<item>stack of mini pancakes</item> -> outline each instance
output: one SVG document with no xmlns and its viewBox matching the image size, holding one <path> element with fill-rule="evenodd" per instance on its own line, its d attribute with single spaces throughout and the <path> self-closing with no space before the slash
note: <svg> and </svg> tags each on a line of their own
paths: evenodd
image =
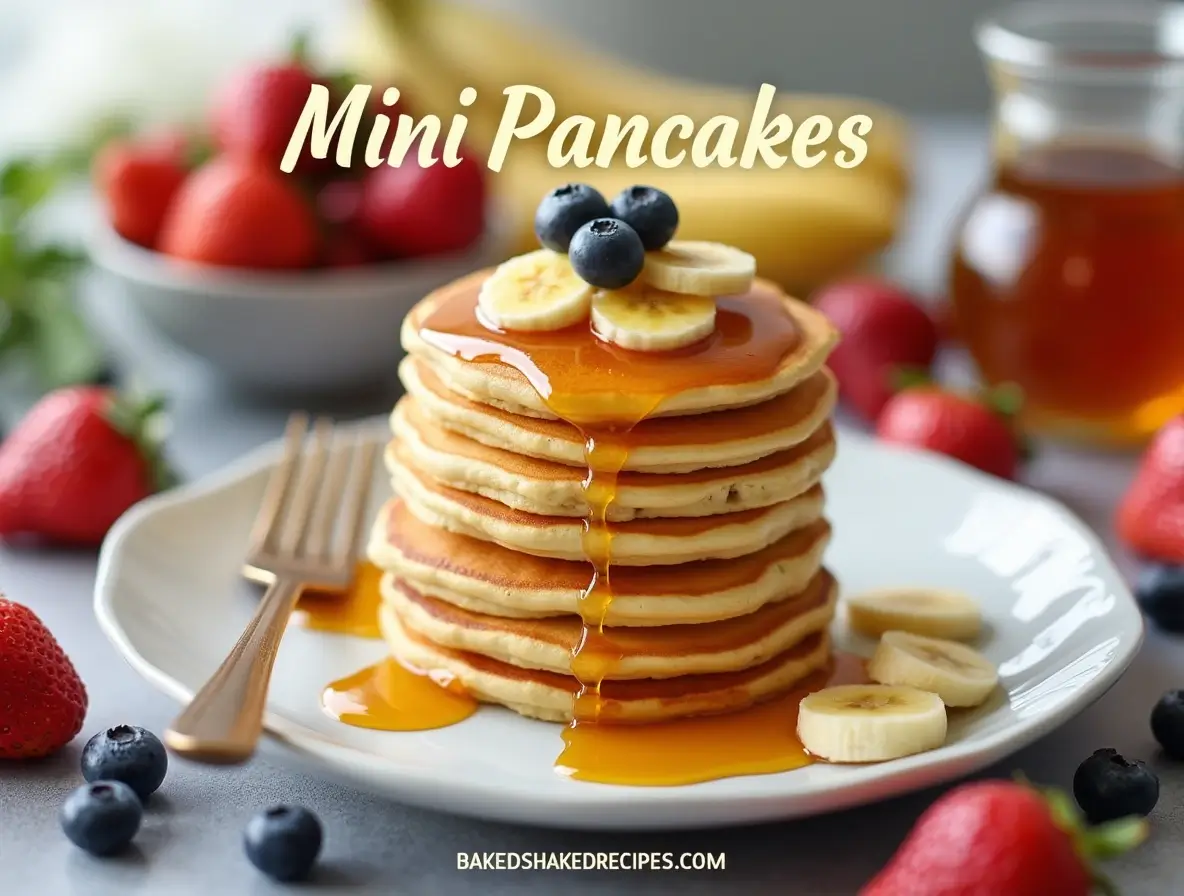
<svg viewBox="0 0 1184 896">
<path fill-rule="evenodd" d="M 820 479 L 835 455 L 830 419 L 836 386 L 824 364 L 835 338 L 830 326 L 806 305 L 785 299 L 803 338 L 769 382 L 742 384 L 745 394 L 764 394 L 759 404 L 728 407 L 729 385 L 711 388 L 715 403 L 644 420 L 633 429 L 631 450 L 608 513 L 613 529 L 611 587 L 605 634 L 617 657 L 600 689 L 602 720 L 641 722 L 734 710 L 784 693 L 829 661 L 828 627 L 833 615 L 837 584 L 821 563 L 830 536 Z M 383 570 L 381 628 L 394 656 L 407 665 L 456 678 L 474 697 L 541 719 L 570 721 L 579 684 L 571 671 L 572 654 L 584 633 L 578 609 L 592 572 L 581 545 L 586 515 L 584 439 L 576 427 L 553 417 L 523 376 L 507 365 L 464 362 L 421 338 L 420 327 L 448 289 L 425 299 L 407 318 L 402 337 L 408 356 L 399 369 L 406 391 L 390 418 L 394 435 L 385 455 L 397 496 L 382 509 L 369 542 L 368 557 Z M 450 289 L 475 288 L 463 280 Z"/>
</svg>

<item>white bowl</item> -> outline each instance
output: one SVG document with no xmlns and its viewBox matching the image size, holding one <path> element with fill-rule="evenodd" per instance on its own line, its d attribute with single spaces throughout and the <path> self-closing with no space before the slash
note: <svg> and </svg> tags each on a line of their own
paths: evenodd
<svg viewBox="0 0 1184 896">
<path fill-rule="evenodd" d="M 122 295 L 158 331 L 172 343 L 204 361 L 226 379 L 249 389 L 291 393 L 325 392 L 375 383 L 392 374 L 401 356 L 399 329 L 404 315 L 428 292 L 462 275 L 505 258 L 504 228 L 492 228 L 476 247 L 458 254 L 350 268 L 293 272 L 254 271 L 195 264 L 175 259 L 130 243 L 103 224 L 88 243 L 93 262 L 117 282 Z"/>
</svg>

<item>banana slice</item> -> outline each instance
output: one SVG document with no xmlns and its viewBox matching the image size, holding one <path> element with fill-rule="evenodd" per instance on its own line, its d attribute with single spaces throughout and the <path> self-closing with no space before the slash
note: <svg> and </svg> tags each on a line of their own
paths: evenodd
<svg viewBox="0 0 1184 896">
<path fill-rule="evenodd" d="M 502 329 L 525 331 L 545 331 L 562 329 L 588 319 L 593 289 L 574 272 L 566 256 L 544 249 L 513 258 L 498 266 L 482 285 L 478 297 L 479 309 L 489 322 Z"/>
<path fill-rule="evenodd" d="M 874 681 L 887 685 L 905 685 L 936 693 L 948 707 L 971 707 L 981 705 L 990 695 L 998 683 L 997 671 L 993 664 L 977 651 L 958 642 L 922 636 L 900 631 L 891 631 L 884 634 L 868 666 L 868 674 Z"/>
<path fill-rule="evenodd" d="M 951 590 L 920 588 L 899 588 L 872 591 L 846 599 L 847 620 L 852 629 L 869 637 L 877 637 L 888 631 L 898 630 L 933 637 L 960 640 L 970 640 L 978 636 L 982 627 L 981 612 L 976 602 L 965 594 Z"/>
<path fill-rule="evenodd" d="M 675 294 L 650 287 L 634 286 L 630 289 L 597 292 L 592 298 L 591 317 L 594 331 L 602 339 L 628 349 L 647 352 L 672 350 L 698 342 L 714 332 L 716 311 L 714 299 L 707 296 Z"/>
<path fill-rule="evenodd" d="M 647 253 L 642 278 L 644 282 L 659 289 L 682 294 L 704 296 L 720 296 L 744 293 L 751 287 L 757 266 L 753 256 L 738 249 L 719 243 L 691 241 L 673 241 L 660 251 Z"/>
<path fill-rule="evenodd" d="M 935 748 L 944 744 L 947 728 L 946 707 L 936 694 L 905 686 L 865 684 L 836 686 L 811 693 L 800 701 L 797 728 L 798 738 L 809 753 L 832 762 L 851 763 L 891 760 Z"/>
</svg>

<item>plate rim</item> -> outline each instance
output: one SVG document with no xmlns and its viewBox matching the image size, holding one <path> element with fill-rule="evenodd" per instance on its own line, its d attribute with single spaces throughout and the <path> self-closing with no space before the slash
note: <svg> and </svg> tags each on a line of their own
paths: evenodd
<svg viewBox="0 0 1184 896">
<path fill-rule="evenodd" d="M 1079 516 L 1056 498 L 1017 483 L 1004 481 L 932 452 L 884 443 L 843 425 L 837 427 L 840 443 L 908 459 L 974 481 L 995 491 L 1014 494 L 1056 510 L 1077 529 L 1097 561 L 1120 587 L 1115 594 L 1134 610 L 1135 627 L 1128 644 L 1073 696 L 1028 722 L 1007 727 L 971 744 L 953 744 L 936 760 L 932 751 L 884 763 L 847 767 L 848 780 L 786 793 L 773 787 L 757 795 L 719 793 L 702 789 L 712 784 L 669 787 L 639 787 L 573 782 L 572 797 L 559 797 L 549 791 L 541 795 L 489 781 L 457 783 L 447 771 L 420 767 L 414 770 L 393 767 L 389 758 L 341 742 L 273 712 L 265 713 L 264 740 L 289 758 L 314 765 L 319 773 L 408 804 L 486 820 L 577 830 L 669 830 L 762 823 L 830 812 L 875 802 L 971 774 L 1035 742 L 1092 705 L 1119 680 L 1139 653 L 1147 628 L 1129 590 L 1100 538 Z M 118 579 L 123 544 L 161 509 L 207 497 L 261 473 L 277 461 L 283 448 L 278 438 L 253 449 L 215 471 L 138 503 L 117 520 L 100 548 L 92 607 L 100 628 L 127 664 L 151 686 L 184 706 L 194 693 L 139 652 L 115 614 L 112 583 Z M 343 424 L 342 429 L 385 439 L 387 414 Z"/>
</svg>

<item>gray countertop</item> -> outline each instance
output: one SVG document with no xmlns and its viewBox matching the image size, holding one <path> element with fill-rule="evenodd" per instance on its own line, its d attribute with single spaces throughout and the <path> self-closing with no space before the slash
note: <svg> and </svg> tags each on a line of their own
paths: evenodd
<svg viewBox="0 0 1184 896">
<path fill-rule="evenodd" d="M 58 831 L 56 812 L 65 794 L 79 783 L 78 754 L 85 737 L 104 727 L 127 722 L 161 731 L 178 708 L 136 676 L 101 635 L 90 611 L 96 559 L 91 554 L 0 551 L 0 590 L 35 609 L 58 637 L 88 683 L 92 703 L 83 735 L 56 758 L 0 767 L 0 891 L 13 893 L 172 894 L 279 892 L 248 865 L 239 846 L 242 826 L 254 810 L 279 801 L 303 803 L 319 813 L 328 828 L 323 867 L 315 888 L 327 892 L 415 894 L 605 892 L 852 894 L 886 860 L 920 811 L 937 795 L 933 790 L 873 806 L 795 823 L 677 834 L 579 834 L 476 822 L 392 804 L 281 764 L 270 749 L 242 769 L 211 769 L 176 761 L 131 855 L 98 861 L 76 851 Z M 1126 896 L 1158 896 L 1178 890 L 1183 875 L 1184 769 L 1159 759 L 1146 719 L 1162 690 L 1184 684 L 1184 645 L 1153 631 L 1128 674 L 1101 701 L 1056 732 L 991 771 L 1002 776 L 1022 768 L 1033 780 L 1067 786 L 1078 762 L 1097 747 L 1112 746 L 1153 763 L 1163 787 L 1150 843 L 1110 868 Z M 279 433 L 287 408 L 236 399 L 154 342 L 98 294 L 93 303 L 105 327 L 128 352 L 141 378 L 164 385 L 175 394 L 174 458 L 189 477 L 204 474 Z M 984 169 L 986 129 L 982 122 L 944 120 L 919 123 L 917 199 L 909 226 L 888 261 L 891 269 L 924 289 L 938 286 L 951 215 Z M 456 870 L 458 851 L 706 851 L 726 853 L 726 870 L 709 872 L 463 872 Z M 1064 501 L 1109 539 L 1111 509 L 1130 475 L 1132 459 L 1045 448 L 1029 472 L 1029 481 Z M 358 416 L 388 408 L 391 395 L 375 394 L 329 408 L 342 416 Z"/>
</svg>

